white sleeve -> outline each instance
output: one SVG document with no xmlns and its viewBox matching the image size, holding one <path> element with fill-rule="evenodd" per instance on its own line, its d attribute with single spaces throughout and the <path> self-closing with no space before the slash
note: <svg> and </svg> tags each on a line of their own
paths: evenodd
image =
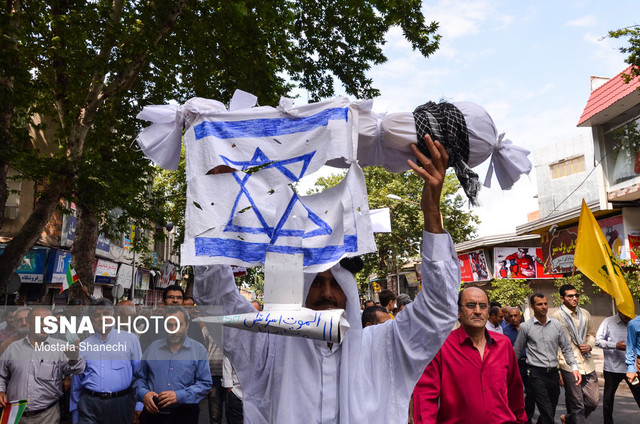
<svg viewBox="0 0 640 424">
<path fill-rule="evenodd" d="M 194 298 L 202 316 L 211 315 L 228 315 L 255 312 L 255 309 L 247 299 L 240 295 L 230 265 L 211 265 L 194 267 Z M 261 354 L 268 346 L 266 333 L 258 333 L 234 328 L 224 327 L 222 344 L 224 355 L 229 358 L 236 369 L 250 368 L 249 364 L 260 366 L 256 362 L 264 361 L 265 355 Z M 212 335 L 216 333 L 216 328 L 212 329 L 207 328 Z"/>
<path fill-rule="evenodd" d="M 368 371 L 375 374 L 374 381 L 384 380 L 391 385 L 389 391 L 394 393 L 398 401 L 409 399 L 420 376 L 428 364 L 437 353 L 450 333 L 457 318 L 457 300 L 460 283 L 460 268 L 451 237 L 447 234 L 435 234 L 424 232 L 423 237 L 422 272 L 422 288 L 416 299 L 397 314 L 394 320 L 390 320 L 381 325 L 368 327 L 364 331 L 363 341 L 369 344 L 362 347 L 371 353 L 371 359 L 374 364 Z"/>
</svg>

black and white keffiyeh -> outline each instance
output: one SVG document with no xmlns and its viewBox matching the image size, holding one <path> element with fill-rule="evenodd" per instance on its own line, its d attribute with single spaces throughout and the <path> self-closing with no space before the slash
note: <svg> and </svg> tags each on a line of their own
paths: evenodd
<svg viewBox="0 0 640 424">
<path fill-rule="evenodd" d="M 479 176 L 468 167 L 469 153 L 469 136 L 465 119 L 461 111 L 451 103 L 445 102 L 436 103 L 431 101 L 416 108 L 413 112 L 417 135 L 417 145 L 421 152 L 430 158 L 430 154 L 424 141 L 424 135 L 429 134 L 433 140 L 437 140 L 441 142 L 449 155 L 449 165 L 454 167 L 457 177 L 471 204 L 478 206 L 477 198 L 480 187 Z"/>
</svg>

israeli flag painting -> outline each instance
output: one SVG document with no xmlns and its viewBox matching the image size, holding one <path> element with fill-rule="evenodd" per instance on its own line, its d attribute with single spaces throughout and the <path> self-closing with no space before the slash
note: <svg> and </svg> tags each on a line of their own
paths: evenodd
<svg viewBox="0 0 640 424">
<path fill-rule="evenodd" d="M 194 116 L 183 137 L 186 149 L 187 183 L 186 233 L 181 252 L 181 265 L 228 264 L 250 266 L 264 264 L 267 252 L 302 256 L 305 272 L 317 272 L 328 268 L 345 256 L 354 256 L 376 250 L 371 227 L 364 176 L 355 159 L 357 148 L 357 110 L 350 108 L 348 99 L 338 98 L 329 101 L 296 107 L 284 100 L 278 108 L 253 107 L 232 111 L 220 111 Z M 300 196 L 293 189 L 291 184 L 318 170 L 328 161 L 340 158 L 351 164 L 347 175 L 339 185 L 312 196 Z"/>
</svg>

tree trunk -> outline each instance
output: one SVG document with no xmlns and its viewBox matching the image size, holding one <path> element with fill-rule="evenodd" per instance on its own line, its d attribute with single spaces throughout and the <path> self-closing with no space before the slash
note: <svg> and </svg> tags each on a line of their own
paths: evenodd
<svg viewBox="0 0 640 424">
<path fill-rule="evenodd" d="M 96 214 L 83 202 L 76 203 L 77 209 L 77 223 L 74 243 L 71 249 L 72 258 L 72 262 L 81 283 L 88 289 L 89 293 L 93 293 L 94 281 L 94 273 L 95 251 L 99 234 L 98 221 Z M 83 297 L 80 291 L 80 285 L 72 290 L 71 297 Z"/>
<path fill-rule="evenodd" d="M 7 245 L 2 255 L 0 255 L 0 286 L 6 286 L 10 278 L 20 265 L 23 258 L 37 241 L 55 209 L 61 196 L 72 181 L 72 177 L 68 177 L 63 179 L 53 181 L 41 194 L 35 205 L 34 209 L 25 223 L 20 230 Z"/>
<path fill-rule="evenodd" d="M 0 229 L 2 228 L 5 214 L 4 214 L 6 202 L 8 198 L 9 193 L 8 192 L 8 187 L 6 183 L 6 180 L 8 172 L 8 165 L 0 160 Z"/>
</svg>

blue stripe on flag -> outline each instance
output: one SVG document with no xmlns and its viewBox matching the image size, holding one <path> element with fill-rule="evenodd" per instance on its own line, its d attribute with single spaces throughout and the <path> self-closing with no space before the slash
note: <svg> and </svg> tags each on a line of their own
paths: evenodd
<svg viewBox="0 0 640 424">
<path fill-rule="evenodd" d="M 331 262 L 340 259 L 346 252 L 357 252 L 357 236 L 353 235 L 344 235 L 344 245 L 332 245 L 319 248 L 306 248 L 291 246 L 268 245 L 270 243 L 257 243 L 240 240 L 203 237 L 198 237 L 194 240 L 196 256 L 215 257 L 225 257 L 250 262 L 264 262 L 266 251 L 288 254 L 303 253 L 304 257 L 303 264 L 306 266 Z"/>
<path fill-rule="evenodd" d="M 319 127 L 327 126 L 329 120 L 340 120 L 348 122 L 348 108 L 330 108 L 308 117 L 275 118 L 269 119 L 254 119 L 239 121 L 205 121 L 194 127 L 196 140 L 211 136 L 221 139 L 229 139 L 251 137 L 257 138 L 264 137 L 271 137 L 309 131 Z"/>
</svg>

